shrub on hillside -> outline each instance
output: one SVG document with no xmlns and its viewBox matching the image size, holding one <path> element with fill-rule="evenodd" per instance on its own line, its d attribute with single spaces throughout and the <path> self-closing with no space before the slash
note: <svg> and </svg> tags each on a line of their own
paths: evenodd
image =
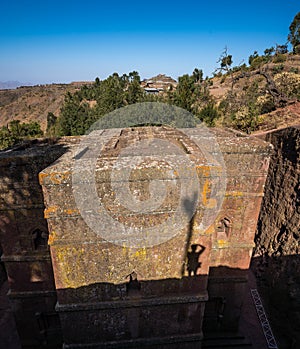
<svg viewBox="0 0 300 349">
<path fill-rule="evenodd" d="M 205 122 L 205 124 L 211 127 L 215 125 L 215 121 L 219 118 L 219 113 L 214 103 L 212 102 L 209 103 L 201 109 L 198 116 L 201 121 Z"/>
<path fill-rule="evenodd" d="M 251 63 L 250 67 L 253 69 L 257 69 L 269 61 L 269 58 L 266 56 L 258 56 L 252 59 Z"/>
<path fill-rule="evenodd" d="M 259 96 L 257 99 L 257 105 L 259 109 L 259 114 L 263 114 L 268 113 L 276 109 L 274 102 L 271 96 L 269 95 L 262 95 L 264 96 Z"/>
<path fill-rule="evenodd" d="M 282 94 L 289 98 L 295 98 L 300 99 L 300 75 L 295 73 L 289 72 L 281 72 L 283 73 L 276 74 L 274 77 L 274 81 L 276 85 L 276 86 Z"/>
<path fill-rule="evenodd" d="M 276 63 L 281 63 L 285 62 L 287 58 L 286 55 L 282 54 L 276 54 L 273 58 L 273 62 Z"/>
<path fill-rule="evenodd" d="M 21 123 L 20 120 L 12 120 L 7 126 L 3 126 L 0 130 L 0 149 L 4 149 L 12 146 L 16 144 L 25 139 L 35 138 L 43 136 L 43 133 L 38 122 Z"/>
</svg>

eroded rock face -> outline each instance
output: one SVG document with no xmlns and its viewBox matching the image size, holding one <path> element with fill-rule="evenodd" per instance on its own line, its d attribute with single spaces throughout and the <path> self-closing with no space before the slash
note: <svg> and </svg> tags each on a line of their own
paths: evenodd
<svg viewBox="0 0 300 349">
<path fill-rule="evenodd" d="M 265 188 L 265 194 L 262 205 L 255 239 L 256 245 L 253 263 L 257 276 L 260 281 L 261 290 L 268 305 L 275 331 L 283 348 L 300 348 L 300 260 L 299 256 L 300 248 L 300 174 L 300 127 L 291 127 L 286 129 L 267 134 L 265 139 L 274 145 L 274 154 L 271 161 Z"/>
<path fill-rule="evenodd" d="M 237 331 L 255 232 L 271 150 L 270 145 L 257 139 L 228 131 L 215 129 L 205 139 L 198 128 L 181 130 L 163 127 L 137 127 L 132 129 L 98 130 L 90 135 L 92 141 L 76 150 L 72 149 L 52 165 L 40 173 L 40 183 L 43 188 L 45 211 L 49 229 L 49 241 L 58 301 L 56 309 L 59 313 L 66 347 L 89 346 L 95 342 L 100 349 L 110 343 L 111 347 L 152 345 L 161 348 L 201 348 L 202 330 Z M 210 142 L 211 137 L 217 139 L 226 167 L 226 178 L 219 161 L 213 161 L 216 150 Z M 189 211 L 193 205 L 192 216 L 182 226 L 176 219 L 179 205 Z M 181 192 L 196 172 L 196 186 L 185 192 Z M 151 211 L 136 210 L 134 204 L 146 202 Z M 224 183 L 224 191 L 219 207 L 218 199 L 221 195 L 215 183 Z M 194 188 L 200 189 L 199 198 L 192 206 Z M 176 217 L 164 228 L 163 223 L 170 217 Z M 128 190 L 123 197 L 119 196 L 128 183 Z M 136 144 L 140 146 L 130 154 L 129 149 Z M 173 145 L 182 150 L 174 153 Z M 164 188 L 163 201 L 159 194 Z M 98 217 L 94 226 L 92 217 Z M 124 229 L 116 230 L 121 223 Z M 204 148 L 197 146 L 197 139 Z M 207 219 L 215 212 L 212 220 Z M 96 203 L 100 197 L 101 206 Z"/>
<path fill-rule="evenodd" d="M 49 249 L 47 245 L 48 233 L 47 223 L 44 217 L 44 208 L 42 191 L 38 181 L 38 173 L 60 156 L 68 149 L 64 143 L 55 144 L 46 140 L 29 142 L 6 151 L 0 152 L 0 271 L 0 288 L 7 275 L 9 285 L 3 285 L 1 292 L 5 293 L 4 287 L 9 287 L 9 300 L 16 320 L 16 324 L 22 345 L 35 346 L 39 347 L 41 343 L 46 341 L 50 344 L 60 342 L 59 318 L 55 313 L 56 295 Z M 14 332 L 9 333 L 13 328 L 13 324 L 6 323 L 6 318 L 3 316 L 4 312 L 0 312 L 0 325 L 4 320 L 3 335 L 7 338 L 14 338 Z M 8 309 L 8 303 L 3 296 L 1 306 Z M 0 335 L 0 347 L 7 347 Z"/>
<path fill-rule="evenodd" d="M 199 128 L 175 129 L 161 127 L 120 129 L 113 138 L 110 131 L 99 130 L 88 146 L 77 149 L 77 144 L 84 139 L 71 137 L 54 144 L 36 143 L 0 154 L 1 193 L 0 208 L 0 241 L 11 290 L 10 296 L 14 303 L 14 311 L 21 340 L 35 341 L 38 347 L 41 340 L 50 342 L 50 334 L 58 342 L 60 329 L 54 309 L 59 312 L 65 347 L 106 347 L 111 342 L 111 348 L 132 347 L 138 348 L 149 347 L 189 349 L 201 347 L 202 330 L 226 332 L 237 331 L 254 238 L 272 146 L 256 138 L 226 130 L 212 129 L 210 134 L 203 137 Z M 115 226 L 97 214 L 103 207 L 109 216 L 126 228 L 115 235 Z M 220 158 L 213 160 L 217 149 L 211 139 L 216 139 L 226 166 L 226 177 L 222 169 Z M 158 146 L 162 157 L 157 160 L 149 151 Z M 74 169 L 74 161 L 88 155 L 79 167 L 78 174 Z M 88 225 L 91 212 L 97 217 L 96 226 Z M 125 181 L 130 182 L 123 201 L 121 195 Z M 191 211 L 193 215 L 181 225 L 181 218 Z M 146 202 L 151 212 L 141 210 L 139 205 Z M 146 241 L 147 245 L 135 244 L 140 236 Z M 224 183 L 223 196 L 215 183 Z M 96 200 L 91 201 L 91 188 L 96 192 Z M 144 226 L 143 235 L 135 236 L 139 228 Z M 86 190 L 75 196 L 77 186 Z M 104 148 L 98 148 L 98 140 L 103 140 Z M 51 255 L 51 262 L 47 244 L 48 232 Z M 165 193 L 162 200 L 158 199 L 165 186 Z M 176 207 L 182 207 L 184 215 L 180 215 Z M 195 189 L 199 191 L 197 201 L 193 193 Z M 154 235 L 151 227 L 160 226 Z M 91 179 L 95 185 L 85 187 Z M 138 149 L 127 151 L 139 143 Z M 49 328 L 38 327 L 47 322 Z M 88 166 L 93 159 L 91 173 Z M 102 206 L 96 206 L 101 197 Z M 191 185 L 184 189 L 192 178 Z M 135 200 L 127 201 L 132 195 Z"/>
<path fill-rule="evenodd" d="M 299 243 L 300 233 L 299 229 L 300 207 L 300 185 L 299 181 L 300 175 L 299 171 L 300 167 L 300 132 L 299 128 L 289 128 L 284 130 L 272 133 L 268 135 L 266 140 L 270 142 L 274 145 L 274 153 L 269 170 L 269 175 L 267 179 L 265 195 L 258 224 L 258 230 L 256 236 L 256 254 L 260 255 L 265 254 L 278 257 L 282 256 L 299 254 L 300 248 Z"/>
</svg>

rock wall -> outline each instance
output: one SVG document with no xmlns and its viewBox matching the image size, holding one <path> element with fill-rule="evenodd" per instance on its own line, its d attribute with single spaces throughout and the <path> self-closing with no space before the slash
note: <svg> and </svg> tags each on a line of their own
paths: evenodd
<svg viewBox="0 0 300 349">
<path fill-rule="evenodd" d="M 274 153 L 270 163 L 269 172 L 265 188 L 265 193 L 260 214 L 255 240 L 256 246 L 252 265 L 260 284 L 260 290 L 265 300 L 274 331 L 281 348 L 300 348 L 300 260 L 299 256 L 300 248 L 299 244 L 300 232 L 300 135 L 300 127 L 290 127 L 266 135 L 265 140 L 271 142 L 274 147 Z"/>
<path fill-rule="evenodd" d="M 32 141 L 0 153 L 0 258 L 0 275 L 3 262 L 7 274 L 9 285 L 9 299 L 16 321 L 18 333 L 23 346 L 39 348 L 43 345 L 52 345 L 61 341 L 59 318 L 55 312 L 56 296 L 50 253 L 47 245 L 48 231 L 47 224 L 44 218 L 44 208 L 42 191 L 38 181 L 38 173 L 64 153 L 67 149 L 63 143 L 55 143 L 46 141 Z"/>
<path fill-rule="evenodd" d="M 45 214 L 49 229 L 49 242 L 58 300 L 56 309 L 59 313 L 63 331 L 65 348 L 91 347 L 98 348 L 140 348 L 144 346 L 162 348 L 201 348 L 202 328 L 206 331 L 232 333 L 237 331 L 255 232 L 271 150 L 270 145 L 257 139 L 227 131 L 215 129 L 206 139 L 198 128 L 179 130 L 163 127 L 137 127 L 132 129 L 98 130 L 89 136 L 89 143 L 82 138 L 81 146 L 77 149 L 73 148 L 52 165 L 39 173 L 45 201 Z M 150 184 L 156 181 L 156 187 L 166 187 L 166 193 L 161 203 L 159 194 L 153 193 L 158 205 L 142 214 L 126 206 L 127 200 L 120 201 L 117 195 L 127 184 L 128 178 L 130 190 L 125 199 L 134 194 L 142 203 L 149 198 Z M 176 210 L 177 205 L 188 210 L 192 202 L 196 210 L 182 227 L 175 219 L 164 229 L 160 227 L 166 218 L 179 215 Z M 213 137 L 217 138 L 226 166 L 226 177 L 218 162 L 212 160 L 217 148 L 210 142 Z M 189 187 L 188 194 L 181 195 L 180 188 L 186 186 L 194 169 L 196 174 L 195 187 Z M 221 194 L 215 183 L 224 183 L 224 200 L 217 206 Z M 136 142 L 145 153 L 132 152 L 128 151 Z M 132 274 L 137 276 L 134 293 L 130 294 Z M 193 203 L 194 197 L 200 187 L 200 199 Z M 157 151 L 163 149 L 163 158 L 155 157 Z M 201 152 L 197 140 L 201 141 L 206 157 Z M 115 227 L 115 221 L 122 223 L 123 230 Z M 103 215 L 103 206 L 113 220 Z M 152 243 L 165 236 L 169 237 L 160 243 Z M 101 198 L 102 206 L 97 205 L 96 198 Z M 204 223 L 215 213 L 209 224 Z M 183 150 L 176 154 L 175 147 Z M 176 170 L 185 174 L 181 178 Z M 90 219 L 96 217 L 95 225 Z M 153 239 L 149 245 L 149 235 Z M 130 171 L 130 177 L 124 175 Z"/>
</svg>

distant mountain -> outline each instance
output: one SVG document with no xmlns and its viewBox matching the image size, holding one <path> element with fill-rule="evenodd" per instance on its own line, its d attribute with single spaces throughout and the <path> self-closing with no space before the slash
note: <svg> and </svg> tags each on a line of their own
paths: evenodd
<svg viewBox="0 0 300 349">
<path fill-rule="evenodd" d="M 31 83 L 25 82 L 27 83 L 16 81 L 11 81 L 1 82 L 0 80 L 0 89 L 14 89 L 21 86 L 33 86 L 33 84 Z"/>
</svg>

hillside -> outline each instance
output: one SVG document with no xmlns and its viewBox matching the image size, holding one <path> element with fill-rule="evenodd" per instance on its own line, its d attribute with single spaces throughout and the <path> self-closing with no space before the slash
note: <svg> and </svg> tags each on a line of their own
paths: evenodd
<svg viewBox="0 0 300 349">
<path fill-rule="evenodd" d="M 300 125 L 300 102 L 296 102 L 283 108 L 279 108 L 269 113 L 261 115 L 261 122 L 259 126 L 257 131 L 253 132 L 253 134 L 261 134 L 276 129 L 282 129 L 287 127 L 292 126 Z"/>
<path fill-rule="evenodd" d="M 48 113 L 51 112 L 57 116 L 63 103 L 65 94 L 69 92 L 73 93 L 81 87 L 84 83 L 72 83 L 70 84 L 57 84 L 30 86 L 20 87 L 16 89 L 4 90 L 0 90 L 0 126 L 7 125 L 10 121 L 19 119 L 22 122 L 38 121 L 44 131 L 46 128 L 46 122 Z"/>
<path fill-rule="evenodd" d="M 300 75 L 300 55 L 295 55 L 285 54 L 285 61 L 281 62 L 271 62 L 263 65 L 259 68 L 270 73 L 273 77 L 277 74 L 283 72 L 298 72 Z M 232 85 L 232 80 L 230 74 L 223 74 L 223 75 L 215 77 L 211 79 L 212 83 L 209 89 L 212 96 L 219 102 L 231 89 Z M 255 81 L 256 81 L 261 85 L 265 82 L 264 78 L 258 74 L 258 69 L 254 69 L 251 73 L 251 71 L 243 77 L 243 75 L 240 71 L 233 73 L 232 77 L 236 80 L 234 84 L 234 90 L 239 91 Z"/>
<path fill-rule="evenodd" d="M 256 120 L 256 124 L 255 129 L 262 130 L 266 130 L 283 127 L 289 124 L 295 124 L 300 123 L 299 103 L 300 99 L 300 55 L 286 54 L 280 54 L 272 57 L 268 63 L 262 64 L 254 64 L 250 67 L 233 68 L 233 71 L 226 74 L 218 74 L 210 80 L 209 92 L 219 106 L 224 107 L 224 102 L 227 107 L 235 112 L 235 119 L 241 124 L 255 107 L 259 116 Z M 229 127 L 233 127 L 230 123 L 230 115 L 228 115 L 226 120 L 219 120 L 218 126 L 224 126 L 229 120 Z M 259 56 L 258 59 L 264 59 L 266 56 Z M 253 132 L 253 129 L 249 131 Z"/>
<path fill-rule="evenodd" d="M 285 126 L 283 125 L 300 123 L 299 103 L 295 103 L 300 100 L 300 55 L 286 54 L 273 55 L 268 63 L 260 62 L 266 56 L 258 56 L 255 63 L 249 67 L 234 67 L 231 72 L 219 74 L 202 82 L 208 86 L 209 93 L 215 102 L 222 116 L 214 123 L 218 126 L 234 127 L 249 132 L 256 130 L 262 131 Z M 64 98 L 67 92 L 73 93 L 80 90 L 82 86 L 92 84 L 92 82 L 76 82 L 69 84 L 59 84 L 19 87 L 13 90 L 0 90 L 0 126 L 7 125 L 10 121 L 18 119 L 22 122 L 38 121 L 42 129 L 45 132 L 47 116 L 49 112 L 59 117 L 61 107 L 63 106 Z M 178 84 L 173 78 L 160 74 L 155 77 L 143 80 L 140 85 L 146 91 L 146 87 L 161 90 L 172 85 L 175 91 Z M 249 118 L 253 118 L 248 111 L 250 103 L 255 104 L 255 127 L 248 127 L 245 123 L 249 122 Z M 208 100 L 201 101 L 201 96 L 194 93 L 199 102 L 200 109 Z M 95 106 L 96 101 L 86 101 L 90 107 Z M 228 112 L 224 111 L 224 106 L 233 108 Z M 231 115 L 235 113 L 235 119 L 232 123 Z M 190 86 L 183 86 L 184 93 Z M 159 101 L 163 101 L 161 95 Z M 287 80 L 292 78 L 297 80 Z"/>
</svg>

